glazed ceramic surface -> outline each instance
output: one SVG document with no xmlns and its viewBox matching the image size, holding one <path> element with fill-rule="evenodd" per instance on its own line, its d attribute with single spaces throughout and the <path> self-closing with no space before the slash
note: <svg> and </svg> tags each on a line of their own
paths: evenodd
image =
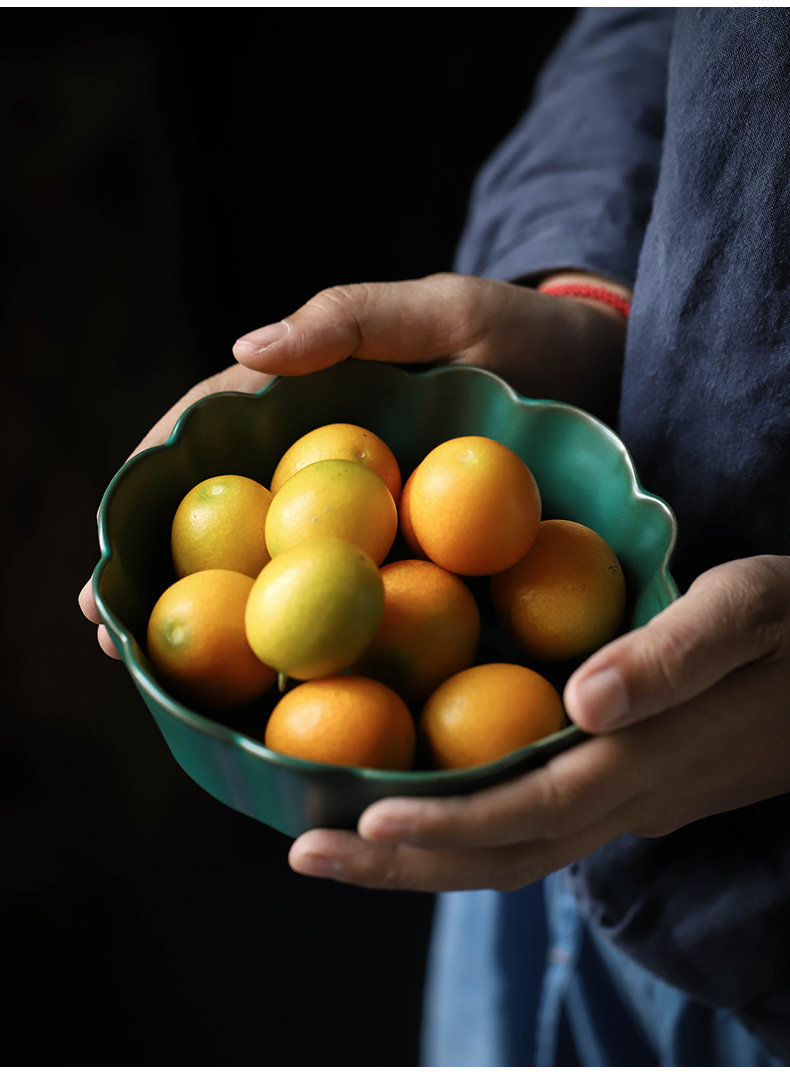
<svg viewBox="0 0 790 1074">
<path fill-rule="evenodd" d="M 678 596 L 669 566 L 675 539 L 675 517 L 666 503 L 642 489 L 627 449 L 610 429 L 581 410 L 560 403 L 522 398 L 495 375 L 468 367 L 444 367 L 416 373 L 386 364 L 348 360 L 327 370 L 301 377 L 279 378 L 257 394 L 221 393 L 198 401 L 183 414 L 167 443 L 139 454 L 124 465 L 106 491 L 99 513 L 101 556 L 92 580 L 101 616 L 135 684 L 178 763 L 203 789 L 230 806 L 292 836 L 316 826 L 353 828 L 367 804 L 389 795 L 439 795 L 471 792 L 531 769 L 586 737 L 574 726 L 490 764 L 452 773 L 424 770 L 396 773 L 315 764 L 279 755 L 262 745 L 266 719 L 278 697 L 276 690 L 245 710 L 220 714 L 192 710 L 167 693 L 158 683 L 145 652 L 146 621 L 157 598 L 174 579 L 169 546 L 170 524 L 181 497 L 202 479 L 228 473 L 244 474 L 268 486 L 277 460 L 298 437 L 319 425 L 339 421 L 360 424 L 386 440 L 398 459 L 404 480 L 429 450 L 446 439 L 467 434 L 489 435 L 514 449 L 532 470 L 541 491 L 544 518 L 568 518 L 590 526 L 605 538 L 622 562 L 630 597 L 625 630 L 643 624 Z M 528 661 L 501 633 L 489 604 L 487 579 L 468 580 L 480 604 L 483 628 L 479 662 L 502 660 L 530 664 L 561 688 L 575 664 L 542 666 Z M 405 547 L 396 545 L 389 559 L 408 557 Z"/>
</svg>

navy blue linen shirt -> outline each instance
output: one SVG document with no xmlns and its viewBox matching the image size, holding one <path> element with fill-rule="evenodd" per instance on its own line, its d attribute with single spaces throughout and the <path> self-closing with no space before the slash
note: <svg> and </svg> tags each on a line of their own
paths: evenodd
<svg viewBox="0 0 790 1074">
<path fill-rule="evenodd" d="M 762 553 L 790 554 L 790 206 L 790 12 L 777 8 L 628 9 L 582 9 L 540 77 L 529 112 L 480 172 L 455 267 L 460 272 L 518 281 L 562 266 L 587 269 L 634 286 L 620 402 L 619 431 L 633 454 L 643 485 L 667 499 L 678 515 L 679 537 L 672 570 L 682 588 L 714 563 Z M 653 972 L 709 1004 L 734 1010 L 773 1052 L 790 1062 L 790 798 L 786 795 L 698 822 L 657 840 L 623 835 L 569 868 L 569 880 L 587 917 L 606 937 Z"/>
</svg>

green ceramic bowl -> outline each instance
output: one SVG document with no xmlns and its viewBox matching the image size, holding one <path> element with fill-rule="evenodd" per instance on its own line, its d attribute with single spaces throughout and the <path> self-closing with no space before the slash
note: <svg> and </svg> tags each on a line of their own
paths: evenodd
<svg viewBox="0 0 790 1074">
<path fill-rule="evenodd" d="M 469 367 L 444 367 L 416 373 L 385 364 L 350 360 L 307 377 L 279 378 L 257 394 L 220 393 L 196 402 L 182 415 L 167 443 L 139 454 L 125 464 L 108 487 L 99 512 L 101 556 L 92 580 L 100 615 L 175 759 L 198 784 L 224 803 L 293 837 L 315 826 L 354 828 L 362 811 L 375 800 L 390 795 L 442 795 L 471 792 L 522 773 L 586 737 L 574 726 L 490 764 L 462 771 L 415 770 L 399 773 L 316 764 L 278 755 L 262 745 L 266 720 L 278 696 L 275 689 L 257 705 L 221 715 L 195 711 L 172 697 L 158 682 L 144 650 L 147 620 L 156 599 L 174 579 L 169 550 L 170 521 L 182 496 L 200 480 L 223 473 L 241 473 L 268 485 L 277 460 L 292 442 L 312 428 L 335 421 L 359 423 L 380 435 L 395 452 L 405 478 L 428 451 L 443 440 L 466 434 L 489 435 L 513 448 L 532 469 L 541 491 L 544 517 L 569 518 L 594 528 L 609 542 L 623 564 L 630 595 L 626 628 L 642 625 L 678 595 L 668 567 L 675 540 L 675 518 L 666 503 L 642 490 L 627 450 L 611 429 L 581 410 L 560 403 L 522 398 L 495 375 Z M 487 579 L 468 580 L 480 603 L 483 625 L 479 662 L 495 660 L 529 663 L 501 633 L 490 605 Z M 574 665 L 533 665 L 561 688 Z M 390 559 L 409 554 L 396 546 Z"/>
</svg>

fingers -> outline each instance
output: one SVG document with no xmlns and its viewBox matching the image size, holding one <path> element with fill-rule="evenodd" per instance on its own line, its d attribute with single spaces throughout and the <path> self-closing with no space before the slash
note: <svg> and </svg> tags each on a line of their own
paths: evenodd
<svg viewBox="0 0 790 1074">
<path fill-rule="evenodd" d="M 543 295 L 526 286 L 451 273 L 438 273 L 421 279 L 383 283 L 364 283 L 330 288 L 317 294 L 288 318 L 242 336 L 232 348 L 237 361 L 251 369 L 284 375 L 296 375 L 323 369 L 351 357 L 394 363 L 429 363 L 439 361 L 480 366 L 505 378 L 516 390 L 528 395 L 561 399 L 597 412 L 609 406 L 619 380 L 624 338 L 623 321 L 585 303 Z"/>
<path fill-rule="evenodd" d="M 790 560 L 786 557 L 763 556 L 733 562 L 714 568 L 698 578 L 687 593 L 645 625 L 604 646 L 572 675 L 565 688 L 564 699 L 569 716 L 582 728 L 593 733 L 611 730 L 660 713 L 695 698 L 736 669 L 757 660 L 772 659 L 787 642 L 787 621 L 790 616 Z"/>
<path fill-rule="evenodd" d="M 309 831 L 293 844 L 290 860 L 295 871 L 364 886 L 429 891 L 487 888 L 513 890 L 566 865 L 626 831 L 647 837 L 664 835 L 696 820 L 787 792 L 787 668 L 790 657 L 790 559 L 768 555 L 727 564 L 703 575 L 680 600 L 642 629 L 620 639 L 587 662 L 592 671 L 614 670 L 626 695 L 631 726 L 587 740 L 532 773 L 470 796 L 441 799 L 389 799 L 372 804 L 359 819 L 358 833 Z M 581 711 L 585 692 L 567 690 Z M 660 712 L 661 719 L 639 718 Z"/>
<path fill-rule="evenodd" d="M 643 720 L 626 729 L 589 740 L 560 757 L 547 783 L 545 769 L 496 789 L 504 796 L 494 809 L 490 791 L 472 795 L 466 800 L 385 800 L 371 806 L 359 821 L 359 834 L 316 831 L 304 834 L 292 847 L 291 866 L 298 872 L 366 886 L 432 891 L 486 888 L 512 890 L 566 865 L 626 831 L 648 838 L 665 835 L 691 822 L 788 791 L 787 657 L 771 663 L 754 663 L 736 670 L 696 700 L 665 712 L 660 719 Z M 603 765 L 598 746 L 615 746 Z M 510 842 L 500 840 L 537 831 L 541 834 Z M 542 786 L 533 803 L 529 791 Z"/>
<path fill-rule="evenodd" d="M 234 354 L 238 361 L 251 367 L 281 374 L 300 374 L 328 367 L 350 356 L 387 362 L 425 362 L 462 353 L 474 341 L 479 330 L 481 288 L 489 294 L 496 292 L 494 288 L 472 278 L 445 273 L 420 279 L 386 283 L 366 283 L 332 287 L 317 294 L 287 319 L 245 335 L 234 345 Z"/>
<path fill-rule="evenodd" d="M 93 593 L 91 579 L 83 586 L 78 598 L 79 607 L 86 619 L 97 625 L 97 639 L 99 646 L 105 654 L 115 659 L 121 659 L 107 629 L 101 622 L 97 605 Z"/>
<path fill-rule="evenodd" d="M 233 347 L 236 360 L 252 368 L 288 375 L 301 374 L 328 367 L 349 357 L 395 363 L 427 363 L 442 359 L 473 363 L 505 371 L 516 362 L 523 364 L 526 340 L 539 352 L 551 339 L 557 347 L 556 308 L 548 297 L 510 283 L 441 272 L 421 279 L 387 283 L 368 283 L 330 288 L 317 294 L 287 319 L 242 336 Z"/>
<path fill-rule="evenodd" d="M 88 580 L 83 587 L 79 594 L 78 601 L 80 609 L 85 617 L 90 621 L 96 624 L 100 624 L 100 617 L 93 593 L 91 580 Z"/>
<path fill-rule="evenodd" d="M 316 829 L 302 835 L 291 845 L 288 864 L 298 873 L 373 888 L 430 892 L 492 888 L 506 892 L 522 887 L 584 856 L 623 830 L 623 816 L 618 812 L 561 840 L 542 840 L 503 847 L 475 849 L 427 849 L 404 844 L 377 844 L 369 842 L 350 832 Z"/>
<path fill-rule="evenodd" d="M 97 639 L 99 646 L 106 655 L 114 659 L 120 660 L 121 657 L 112 640 L 109 633 L 104 625 L 99 625 L 97 629 Z"/>
<path fill-rule="evenodd" d="M 587 741 L 550 760 L 545 766 L 497 786 L 470 795 L 425 799 L 413 797 L 385 799 L 370 806 L 361 816 L 357 830 L 364 839 L 376 842 L 406 842 L 415 847 L 497 847 L 535 840 L 563 838 L 606 817 L 613 810 L 638 796 L 644 790 L 645 778 L 628 736 L 612 735 Z"/>
<path fill-rule="evenodd" d="M 695 699 L 653 719 L 644 720 L 617 734 L 627 734 L 643 730 L 642 751 L 654 756 L 647 782 L 650 788 L 628 827 L 636 835 L 652 837 L 664 835 L 699 819 L 745 806 L 789 790 L 790 727 L 787 697 L 788 668 L 786 659 L 768 663 L 757 661 L 738 668 Z"/>
</svg>

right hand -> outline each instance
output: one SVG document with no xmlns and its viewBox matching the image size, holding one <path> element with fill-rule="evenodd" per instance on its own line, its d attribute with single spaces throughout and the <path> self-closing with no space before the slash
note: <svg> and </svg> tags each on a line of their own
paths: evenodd
<svg viewBox="0 0 790 1074">
<path fill-rule="evenodd" d="M 625 322 L 619 313 L 596 301 L 549 296 L 522 285 L 441 272 L 421 279 L 389 283 L 367 283 L 333 287 L 320 292 L 286 319 L 244 335 L 233 347 L 236 360 L 252 370 L 281 375 L 298 375 L 327 367 L 350 357 L 396 363 L 450 363 L 480 366 L 498 374 L 524 395 L 567 401 L 611 420 L 618 393 L 625 338 Z M 552 281 L 600 283 L 628 297 L 628 289 L 588 274 L 565 272 L 552 274 Z"/>
</svg>

